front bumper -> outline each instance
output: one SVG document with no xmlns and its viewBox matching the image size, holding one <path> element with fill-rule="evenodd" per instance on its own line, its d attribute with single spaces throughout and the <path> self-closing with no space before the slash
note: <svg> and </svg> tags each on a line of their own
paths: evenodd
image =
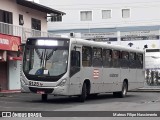
<svg viewBox="0 0 160 120">
<path fill-rule="evenodd" d="M 31 86 L 25 85 L 21 85 L 21 92 L 29 92 L 38 93 L 43 94 L 41 93 L 46 94 L 61 95 L 69 95 L 68 92 L 68 85 L 63 86 L 49 87 L 41 87 Z"/>
</svg>

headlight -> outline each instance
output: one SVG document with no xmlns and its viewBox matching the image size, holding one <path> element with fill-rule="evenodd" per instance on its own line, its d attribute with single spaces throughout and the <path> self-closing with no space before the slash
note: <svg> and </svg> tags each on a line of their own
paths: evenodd
<svg viewBox="0 0 160 120">
<path fill-rule="evenodd" d="M 67 80 L 66 78 L 62 80 L 58 85 L 59 86 L 64 86 Z"/>
</svg>

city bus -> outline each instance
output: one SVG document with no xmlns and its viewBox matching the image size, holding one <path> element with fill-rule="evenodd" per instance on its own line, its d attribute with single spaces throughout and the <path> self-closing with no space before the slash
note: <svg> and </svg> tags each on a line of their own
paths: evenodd
<svg viewBox="0 0 160 120">
<path fill-rule="evenodd" d="M 127 47 L 109 44 L 103 42 L 99 42 L 88 40 L 81 39 L 77 38 L 67 38 L 57 37 L 53 38 L 45 37 L 38 37 L 36 38 L 28 38 L 24 47 L 22 67 L 21 78 L 21 86 L 22 92 L 31 92 L 41 94 L 42 101 L 46 101 L 48 99 L 48 95 L 53 94 L 51 95 L 78 96 L 78 101 L 84 102 L 88 96 L 95 96 L 101 93 L 112 93 L 116 97 L 125 97 L 128 90 L 132 90 L 141 87 L 143 87 L 145 78 L 144 61 L 144 50 L 135 49 Z"/>
</svg>

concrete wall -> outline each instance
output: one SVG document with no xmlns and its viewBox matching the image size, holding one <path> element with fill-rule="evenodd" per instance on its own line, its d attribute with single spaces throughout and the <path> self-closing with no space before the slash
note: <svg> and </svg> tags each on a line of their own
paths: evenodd
<svg viewBox="0 0 160 120">
<path fill-rule="evenodd" d="M 160 24 L 160 15 L 159 17 L 158 13 L 160 10 L 160 0 L 99 0 L 79 0 L 81 1 L 73 0 L 65 0 L 67 1 L 61 0 L 53 0 L 55 1 L 49 0 L 40 0 L 40 3 L 55 9 L 57 9 L 65 12 L 66 14 L 67 15 L 63 16 L 63 21 L 61 22 L 53 22 L 48 24 L 49 31 L 50 30 L 73 29 L 95 28 L 109 28 L 129 26 L 136 26 L 155 25 Z M 92 11 L 93 15 L 92 17 L 92 21 L 80 21 L 80 11 L 83 11 L 86 10 Z M 102 15 L 101 11 L 104 10 L 111 10 L 112 14 L 110 19 L 102 19 Z M 122 9 L 130 9 L 130 18 L 122 18 Z"/>
</svg>

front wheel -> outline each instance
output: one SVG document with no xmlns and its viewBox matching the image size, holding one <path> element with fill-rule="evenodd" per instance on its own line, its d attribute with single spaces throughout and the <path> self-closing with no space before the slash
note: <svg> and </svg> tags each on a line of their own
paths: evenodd
<svg viewBox="0 0 160 120">
<path fill-rule="evenodd" d="M 84 102 L 87 96 L 87 88 L 86 83 L 84 83 L 82 89 L 81 95 L 79 96 L 79 100 L 80 102 Z"/>
<path fill-rule="evenodd" d="M 43 102 L 44 100 L 44 102 L 47 101 L 48 95 L 46 94 L 42 94 L 41 98 Z"/>
</svg>

